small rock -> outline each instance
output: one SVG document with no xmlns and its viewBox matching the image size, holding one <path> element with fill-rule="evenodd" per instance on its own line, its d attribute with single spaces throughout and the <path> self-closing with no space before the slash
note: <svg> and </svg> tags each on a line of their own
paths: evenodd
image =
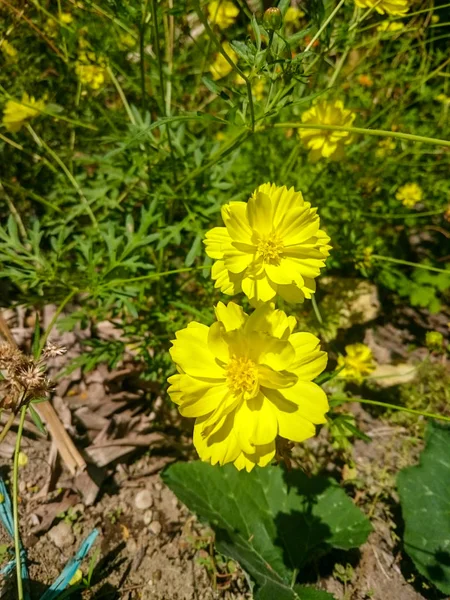
<svg viewBox="0 0 450 600">
<path fill-rule="evenodd" d="M 154 534 L 156 536 L 160 535 L 162 528 L 161 523 L 158 521 L 153 521 L 149 526 L 149 528 L 150 532 Z"/>
<path fill-rule="evenodd" d="M 70 546 L 74 543 L 75 539 L 71 529 L 70 525 L 63 521 L 60 522 L 60 523 L 51 529 L 48 533 L 49 538 L 54 544 L 57 548 L 61 549 L 66 548 Z"/>
<path fill-rule="evenodd" d="M 146 510 L 150 508 L 153 504 L 153 496 L 149 490 L 144 489 L 140 491 L 136 494 L 134 502 L 136 507 L 140 510 Z"/>
<path fill-rule="evenodd" d="M 143 519 L 145 525 L 150 525 L 151 521 L 152 523 L 153 515 L 153 511 L 151 510 L 146 510 L 144 514 Z"/>
</svg>

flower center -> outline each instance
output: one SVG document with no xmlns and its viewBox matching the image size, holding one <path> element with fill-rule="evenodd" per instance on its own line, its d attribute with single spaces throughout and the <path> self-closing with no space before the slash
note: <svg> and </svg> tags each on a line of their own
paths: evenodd
<svg viewBox="0 0 450 600">
<path fill-rule="evenodd" d="M 264 262 L 272 264 L 279 264 L 280 260 L 284 247 L 282 242 L 278 236 L 274 233 L 271 233 L 268 237 L 264 238 L 260 238 L 257 246 L 258 250 L 262 257 Z"/>
<path fill-rule="evenodd" d="M 244 357 L 239 357 L 233 356 L 230 361 L 227 368 L 227 382 L 229 387 L 233 392 L 236 395 L 243 392 L 251 392 L 256 386 L 258 373 L 256 364 L 251 359 Z"/>
</svg>

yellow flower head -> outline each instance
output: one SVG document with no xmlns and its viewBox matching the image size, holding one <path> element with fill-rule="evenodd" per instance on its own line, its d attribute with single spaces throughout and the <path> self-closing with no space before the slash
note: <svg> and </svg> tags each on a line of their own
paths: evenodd
<svg viewBox="0 0 450 600">
<path fill-rule="evenodd" d="M 81 83 L 95 90 L 100 89 L 105 82 L 107 72 L 105 60 L 99 58 L 92 52 L 81 52 L 79 55 L 79 59 L 75 67 L 76 73 Z"/>
<path fill-rule="evenodd" d="M 301 192 L 267 183 L 258 187 L 247 202 L 232 202 L 222 207 L 222 217 L 226 227 L 216 227 L 207 232 L 205 242 L 207 255 L 216 260 L 212 270 L 212 277 L 216 282 L 215 286 L 230 296 L 243 291 L 254 305 L 272 300 L 277 294 L 289 302 L 301 302 L 315 293 L 315 281 L 329 254 L 329 238 L 325 232 L 319 229 L 320 222 L 317 210 L 304 200 Z"/>
<path fill-rule="evenodd" d="M 383 158 L 392 153 L 392 152 L 396 147 L 396 142 L 391 138 L 384 138 L 378 142 L 378 147 L 375 152 L 376 158 Z"/>
<path fill-rule="evenodd" d="M 134 48 L 136 46 L 137 40 L 131 33 L 126 32 L 119 34 L 119 40 L 118 45 L 120 50 L 126 50 Z"/>
<path fill-rule="evenodd" d="M 275 440 L 277 435 L 296 442 L 301 442 L 315 435 L 315 424 L 324 423 L 328 405 L 326 395 L 318 385 L 311 381 L 326 368 L 327 353 L 320 351 L 319 340 L 311 333 L 292 333 L 297 321 L 269 303 L 261 305 L 249 316 L 235 303 L 229 302 L 227 306 L 220 302 L 215 309 L 217 320 L 210 328 L 195 321 L 177 333 L 170 352 L 179 373 L 169 378 L 171 399 L 178 405 L 181 415 L 196 418 L 194 430 L 194 444 L 200 457 L 204 461 L 222 465 L 231 462 L 239 469 L 252 470 L 255 465 L 266 466 L 275 456 Z"/>
<path fill-rule="evenodd" d="M 404 185 L 399 188 L 396 194 L 396 199 L 402 202 L 403 205 L 409 208 L 413 208 L 416 204 L 422 200 L 423 196 L 422 190 L 418 184 L 414 183 L 409 183 Z"/>
<path fill-rule="evenodd" d="M 359 383 L 361 383 L 365 377 L 371 374 L 375 369 L 375 364 L 371 350 L 367 345 L 360 343 L 345 346 L 346 356 L 338 356 L 338 368 L 345 367 L 339 372 L 339 377 Z"/>
<path fill-rule="evenodd" d="M 210 71 L 214 80 L 218 80 L 226 76 L 232 71 L 232 67 L 222 54 L 218 52 L 214 57 L 214 60 L 211 64 L 209 68 Z M 237 63 L 238 57 L 236 53 L 231 46 L 229 42 L 225 41 L 222 46 L 226 53 L 234 63 Z"/>
<path fill-rule="evenodd" d="M 290 6 L 287 10 L 284 16 L 284 23 L 297 27 L 301 25 L 301 20 L 305 15 L 305 13 L 297 7 Z"/>
<path fill-rule="evenodd" d="M 445 95 L 444 93 L 440 93 L 436 98 L 437 101 L 440 102 L 445 105 L 450 105 L 450 97 Z"/>
<path fill-rule="evenodd" d="M 310 160 L 317 161 L 320 157 L 329 158 L 332 160 L 339 160 L 343 158 L 345 145 L 350 144 L 353 140 L 351 133 L 344 131 L 330 131 L 318 129 L 305 129 L 301 128 L 298 132 L 301 139 L 310 151 Z M 348 127 L 352 126 L 356 114 L 349 110 L 344 108 L 342 101 L 338 100 L 333 102 L 323 101 L 317 102 L 308 110 L 303 113 L 301 119 L 303 124 L 310 125 L 323 125 L 344 126 Z"/>
<path fill-rule="evenodd" d="M 45 109 L 45 104 L 43 99 L 37 100 L 33 97 L 31 97 L 24 91 L 21 102 L 13 100 L 8 100 L 5 106 L 2 121 L 7 130 L 11 132 L 15 132 L 19 131 L 26 121 L 33 118 L 38 115 L 41 111 Z"/>
<path fill-rule="evenodd" d="M 13 45 L 9 43 L 6 39 L 2 39 L 4 40 L 0 40 L 0 49 L 6 59 L 12 62 L 14 62 L 17 60 L 18 54 L 17 50 L 15 49 Z"/>
<path fill-rule="evenodd" d="M 225 29 L 231 26 L 235 21 L 240 10 L 229 0 L 212 0 L 207 6 L 209 20 L 217 25 L 221 29 Z"/>
<path fill-rule="evenodd" d="M 257 101 L 262 101 L 264 97 L 265 84 L 265 80 L 263 79 L 258 79 L 253 83 L 252 87 L 252 90 L 253 94 Z"/>
<path fill-rule="evenodd" d="M 404 28 L 404 24 L 402 22 L 398 21 L 393 21 L 391 22 L 386 19 L 385 19 L 378 25 L 377 30 L 379 33 L 392 32 L 397 32 L 403 29 Z"/>
<path fill-rule="evenodd" d="M 372 8 L 380 14 L 403 15 L 407 13 L 410 7 L 410 0 L 355 0 L 356 5 L 361 8 Z"/>
</svg>

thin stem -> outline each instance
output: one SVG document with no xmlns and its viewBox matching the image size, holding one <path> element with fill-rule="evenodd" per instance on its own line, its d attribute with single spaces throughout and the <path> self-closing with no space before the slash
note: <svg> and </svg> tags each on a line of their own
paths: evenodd
<svg viewBox="0 0 450 600">
<path fill-rule="evenodd" d="M 314 293 L 311 297 L 311 300 L 314 312 L 315 312 L 315 315 L 318 321 L 321 325 L 323 324 L 323 320 L 318 306 L 315 298 L 315 294 Z"/>
<path fill-rule="evenodd" d="M 57 320 L 65 306 L 70 301 L 77 291 L 78 290 L 72 290 L 63 300 L 58 307 L 53 316 L 40 341 L 39 350 L 39 357 L 42 352 L 44 348 L 50 334 Z"/>
<path fill-rule="evenodd" d="M 45 143 L 43 139 L 39 137 L 29 123 L 27 127 L 34 140 L 48 152 L 61 168 L 70 182 L 77 191 L 88 214 L 95 228 L 99 227 L 97 220 L 82 190 L 70 171 L 57 154 Z"/>
<path fill-rule="evenodd" d="M 371 258 L 402 265 L 409 266 L 435 272 L 450 274 L 450 269 L 443 269 L 436 267 L 429 266 L 424 264 L 411 262 L 409 261 L 373 254 L 372 253 Z"/>
<path fill-rule="evenodd" d="M 13 496 L 12 500 L 13 504 L 14 534 L 14 539 L 17 577 L 17 594 L 18 600 L 23 600 L 23 586 L 21 570 L 21 548 L 19 526 L 18 501 L 19 494 L 18 483 L 19 459 L 20 447 L 25 419 L 28 406 L 24 405 L 21 410 L 15 448 L 13 468 Z"/>
<path fill-rule="evenodd" d="M 127 113 L 129 119 L 132 124 L 136 126 L 136 121 L 126 97 L 122 88 L 119 82 L 115 76 L 110 66 L 108 64 L 107 70 L 111 80 L 116 88 L 119 95 Z"/>
<path fill-rule="evenodd" d="M 9 418 L 0 434 L 0 444 L 2 443 L 11 427 L 13 424 L 16 416 L 14 412 L 12 412 Z"/>
<path fill-rule="evenodd" d="M 306 124 L 299 122 L 287 122 L 283 123 L 276 123 L 271 126 L 275 128 L 296 128 L 331 131 L 343 131 L 351 133 L 376 136 L 381 137 L 389 137 L 437 145 L 441 146 L 450 147 L 450 141 L 436 138 L 425 137 L 411 134 L 375 129 L 370 129 L 354 127 L 349 127 L 333 125 L 313 124 Z M 262 127 L 259 131 L 262 131 Z"/>
<path fill-rule="evenodd" d="M 339 4 L 336 7 L 329 16 L 324 22 L 320 28 L 310 41 L 304 51 L 305 53 L 308 52 L 315 42 L 337 13 L 344 3 L 345 0 L 340 0 Z"/>
<path fill-rule="evenodd" d="M 255 128 L 255 117 L 252 92 L 251 84 L 249 79 L 245 73 L 236 65 L 226 52 L 209 25 L 208 21 L 200 7 L 199 0 L 194 0 L 194 8 L 209 37 L 218 50 L 230 65 L 233 71 L 237 72 L 244 80 L 246 84 L 251 120 L 251 128 L 253 132 Z M 345 0 L 341 0 L 342 3 Z"/>
<path fill-rule="evenodd" d="M 384 402 L 365 399 L 360 399 L 354 398 L 348 401 L 378 406 L 395 410 L 408 413 L 415 414 L 426 417 L 445 421 L 450 422 L 450 417 L 446 417 L 441 415 L 422 411 L 408 408 Z"/>
<path fill-rule="evenodd" d="M 166 96 L 165 91 L 163 66 L 163 62 L 161 53 L 159 37 L 158 20 L 156 0 L 150 0 L 151 4 L 152 18 L 154 45 L 158 66 L 161 100 L 163 115 L 168 118 L 169 114 L 165 99 Z M 177 183 L 176 166 L 174 151 L 169 123 L 166 123 L 166 130 L 172 165 L 173 177 L 175 184 Z"/>
<path fill-rule="evenodd" d="M 204 265 L 196 267 L 188 267 L 170 270 L 163 272 L 151 273 L 153 274 L 120 280 L 121 279 L 110 282 L 116 285 L 119 283 L 123 283 L 125 284 L 143 281 L 147 280 L 158 279 L 164 276 L 181 273 L 212 268 L 212 266 Z"/>
</svg>

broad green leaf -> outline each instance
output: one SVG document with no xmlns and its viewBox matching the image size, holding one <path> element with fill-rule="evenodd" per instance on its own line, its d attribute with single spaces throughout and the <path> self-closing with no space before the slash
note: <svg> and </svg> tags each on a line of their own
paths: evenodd
<svg viewBox="0 0 450 600">
<path fill-rule="evenodd" d="M 216 467 L 200 462 L 176 464 L 166 470 L 163 476 L 166 483 L 188 508 L 210 523 L 216 533 L 216 541 L 219 551 L 237 561 L 256 580 L 257 588 L 255 599 L 264 600 L 271 598 L 293 600 L 301 597 L 292 587 L 293 571 L 301 568 L 312 559 L 332 548 L 348 549 L 356 547 L 365 542 L 371 529 L 369 521 L 333 480 L 320 477 L 309 478 L 298 470 L 289 472 L 277 467 L 258 468 L 250 473 L 236 471 L 235 466 Z"/>
<path fill-rule="evenodd" d="M 299 596 L 300 600 L 334 600 L 334 596 L 328 592 L 322 590 L 318 590 L 311 587 L 303 586 L 295 586 L 294 589 Z"/>
<path fill-rule="evenodd" d="M 450 594 L 450 428 L 430 421 L 427 432 L 426 447 L 421 454 L 419 465 L 403 469 L 398 476 L 397 483 L 405 526 L 404 539 L 404 547 L 420 573 L 426 577 L 443 593 Z"/>
</svg>

